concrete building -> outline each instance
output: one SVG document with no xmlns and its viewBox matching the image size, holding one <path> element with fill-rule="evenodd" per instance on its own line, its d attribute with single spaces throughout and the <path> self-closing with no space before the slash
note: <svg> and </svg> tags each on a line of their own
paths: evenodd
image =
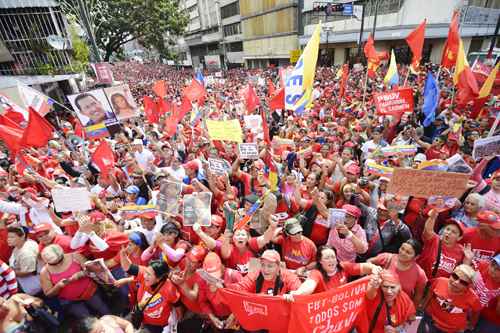
<svg viewBox="0 0 500 333">
<path fill-rule="evenodd" d="M 295 0 L 240 0 L 240 10 L 243 38 L 243 57 L 247 68 L 266 67 L 272 64 L 277 66 L 289 63 L 290 57 L 290 52 L 298 48 L 299 20 L 299 1 Z"/>
<path fill-rule="evenodd" d="M 365 11 L 364 32 L 361 40 L 365 41 L 372 30 L 376 10 L 377 12 L 375 42 L 375 47 L 380 51 L 394 49 L 398 61 L 407 63 L 412 58 L 404 38 L 426 18 L 427 23 L 423 53 L 423 59 L 439 63 L 444 45 L 446 40 L 453 10 L 458 9 L 461 13 L 460 34 L 463 40 L 466 53 L 484 49 L 489 45 L 490 39 L 494 34 L 496 25 L 500 14 L 500 0 L 478 0 L 474 1 L 452 0 L 374 0 L 370 1 L 357 1 L 354 5 L 365 5 Z M 313 10 L 314 1 L 305 1 L 302 10 L 302 22 L 304 26 L 304 32 L 300 37 L 300 44 L 302 49 L 309 39 L 317 22 L 321 19 L 322 23 L 320 62 L 322 57 L 331 63 L 340 64 L 350 61 L 354 62 L 358 52 L 358 43 L 360 32 L 361 20 L 355 17 L 317 15 Z M 378 2 L 378 8 L 375 7 Z"/>
</svg>

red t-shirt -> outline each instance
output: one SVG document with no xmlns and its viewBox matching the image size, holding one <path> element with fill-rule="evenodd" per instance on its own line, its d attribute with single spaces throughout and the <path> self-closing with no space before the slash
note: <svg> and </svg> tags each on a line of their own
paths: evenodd
<svg viewBox="0 0 500 333">
<path fill-rule="evenodd" d="M 476 294 L 479 298 L 480 302 L 483 307 L 481 314 L 487 320 L 500 326 L 500 316 L 498 316 L 496 309 L 499 301 L 500 291 L 500 282 L 494 281 L 489 272 L 489 261 L 479 261 L 477 264 L 477 269 L 478 273 L 475 278 L 473 286 Z"/>
<path fill-rule="evenodd" d="M 171 305 L 177 302 L 180 298 L 180 294 L 174 285 L 168 280 L 164 282 L 161 288 L 153 297 L 146 307 L 144 308 L 145 303 L 147 302 L 152 295 L 153 290 L 149 287 L 145 285 L 144 278 L 144 270 L 141 268 L 139 274 L 136 279 L 139 285 L 139 288 L 137 292 L 137 298 L 139 306 L 144 309 L 143 318 L 143 323 L 156 326 L 167 326 L 170 313 L 173 308 Z"/>
<path fill-rule="evenodd" d="M 324 278 L 320 271 L 316 269 L 312 270 L 308 278 L 314 280 L 317 284 L 314 293 L 318 293 L 333 289 L 345 284 L 350 276 L 356 276 L 361 275 L 361 268 L 360 264 L 356 263 L 346 262 L 341 262 L 342 270 L 334 275 L 330 277 L 328 283 Z"/>
<path fill-rule="evenodd" d="M 182 289 L 180 289 L 180 298 L 181 302 L 185 305 L 187 309 L 194 313 L 201 314 L 203 310 L 202 307 L 200 300 L 200 294 L 198 294 L 198 298 L 196 300 L 192 300 L 188 297 L 182 292 Z M 185 282 L 187 286 L 191 289 L 192 289 L 195 283 L 198 284 L 199 288 L 199 293 L 201 292 L 202 284 L 203 286 L 203 281 L 196 272 L 189 277 L 189 278 L 185 279 Z"/>
<path fill-rule="evenodd" d="M 448 288 L 448 278 L 441 277 L 432 281 L 430 289 L 433 294 L 427 307 L 426 311 L 432 318 L 436 326 L 440 329 L 446 332 L 458 332 L 464 330 L 467 326 L 467 312 L 471 310 L 477 312 L 481 309 L 481 305 L 479 299 L 473 291 L 469 287 L 464 294 L 451 294 Z"/>
<path fill-rule="evenodd" d="M 457 244 L 451 248 L 446 246 L 442 241 L 441 248 L 441 256 L 437 273 L 435 277 L 449 277 L 452 273 L 455 267 L 462 263 L 464 256 L 462 244 Z M 438 252 L 439 236 L 435 233 L 430 239 L 424 240 L 423 244 L 424 244 L 422 253 L 417 261 L 419 265 L 423 268 L 428 278 L 431 278 L 433 268 L 437 257 Z"/>
<path fill-rule="evenodd" d="M 261 271 L 258 271 L 247 274 L 240 282 L 226 285 L 228 289 L 250 292 L 248 293 L 256 293 L 256 281 Z M 280 275 L 283 285 L 278 294 L 278 295 L 282 295 L 290 292 L 291 291 L 296 290 L 300 287 L 301 283 L 300 279 L 293 273 L 285 269 L 280 271 Z M 275 280 L 270 281 L 264 280 L 259 294 L 263 294 L 272 295 L 275 287 Z"/>
<path fill-rule="evenodd" d="M 204 280 L 200 287 L 199 302 L 202 308 L 204 314 L 208 314 L 213 313 L 217 317 L 227 317 L 231 312 L 230 308 L 225 304 L 221 300 L 216 291 L 212 291 L 207 283 Z M 225 268 L 224 273 L 223 279 L 225 285 L 236 283 L 241 281 L 243 277 L 238 271 L 231 269 Z"/>
<path fill-rule="evenodd" d="M 226 267 L 236 270 L 245 275 L 248 271 L 248 264 L 251 258 L 255 257 L 255 253 L 257 253 L 259 249 L 258 248 L 257 239 L 258 238 L 254 237 L 249 239 L 248 243 L 248 247 L 241 253 L 233 244 L 232 246 L 229 258 L 225 259 Z"/>
<path fill-rule="evenodd" d="M 415 315 L 416 310 L 412 301 L 408 295 L 404 291 L 400 291 L 393 304 L 389 309 L 389 316 L 387 314 L 387 308 L 384 303 L 381 308 L 374 326 L 373 333 L 384 333 L 385 331 L 384 327 L 389 325 L 388 318 L 390 318 L 391 326 L 396 327 L 402 325 Z M 369 299 L 365 297 L 366 301 L 366 313 L 369 320 L 365 321 L 368 326 L 375 314 L 375 312 L 381 300 L 381 293 L 380 289 L 374 299 Z"/>
<path fill-rule="evenodd" d="M 417 287 L 422 290 L 427 282 L 427 278 L 425 273 L 423 269 L 415 262 L 408 270 L 402 271 L 397 268 L 397 254 L 387 253 L 381 253 L 371 260 L 372 263 L 383 267 L 397 274 L 401 283 L 402 290 L 412 298 L 414 294 Z"/>
<path fill-rule="evenodd" d="M 485 260 L 490 260 L 495 253 L 500 252 L 500 237 L 482 238 L 478 228 L 474 227 L 472 228 L 467 228 L 464 233 L 463 237 L 459 243 L 466 244 L 470 243 L 472 249 L 474 253 L 474 261 Z"/>
<path fill-rule="evenodd" d="M 330 225 L 327 217 L 326 220 L 324 217 L 319 214 L 318 214 L 312 225 L 312 230 L 310 235 L 310 239 L 314 242 L 314 244 L 318 246 L 326 244 L 329 235 L 330 229 Z"/>
<path fill-rule="evenodd" d="M 296 242 L 292 241 L 290 237 L 279 236 L 275 241 L 275 243 L 281 245 L 282 249 L 282 257 L 285 263 L 287 268 L 294 270 L 307 265 L 315 260 L 317 250 L 315 245 L 308 237 L 303 236 L 301 242 Z"/>
</svg>

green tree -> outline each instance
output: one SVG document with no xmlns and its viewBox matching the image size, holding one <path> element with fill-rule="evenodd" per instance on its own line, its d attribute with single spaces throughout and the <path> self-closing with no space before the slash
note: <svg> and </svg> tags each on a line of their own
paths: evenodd
<svg viewBox="0 0 500 333">
<path fill-rule="evenodd" d="M 81 27 L 85 27 L 79 6 L 79 1 L 84 2 L 88 19 L 98 47 L 104 51 L 104 60 L 108 61 L 112 54 L 118 52 L 125 43 L 139 39 L 144 47 L 148 48 L 155 47 L 161 54 L 164 50 L 163 35 L 178 35 L 182 34 L 188 21 L 187 15 L 178 8 L 178 0 L 61 0 L 61 5 L 66 14 L 76 19 Z"/>
</svg>

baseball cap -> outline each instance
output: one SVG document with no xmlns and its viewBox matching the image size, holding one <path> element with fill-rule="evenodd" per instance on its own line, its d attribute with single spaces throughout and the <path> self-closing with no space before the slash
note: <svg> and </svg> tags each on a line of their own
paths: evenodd
<svg viewBox="0 0 500 333">
<path fill-rule="evenodd" d="M 128 186 L 125 190 L 126 193 L 131 194 L 137 194 L 141 191 L 140 190 L 137 186 L 133 185 L 129 185 L 131 186 Z"/>
<path fill-rule="evenodd" d="M 293 218 L 286 220 L 284 226 L 285 232 L 290 235 L 294 235 L 298 233 L 303 231 L 303 229 L 300 223 L 297 219 Z"/>
<path fill-rule="evenodd" d="M 356 218 L 359 218 L 361 215 L 361 210 L 356 206 L 348 204 L 342 206 L 342 209 L 346 211 L 346 213 Z"/>
<path fill-rule="evenodd" d="M 187 257 L 191 262 L 201 262 L 205 257 L 207 253 L 206 249 L 204 247 L 197 245 L 193 247 L 192 247 L 190 251 L 188 252 Z"/>
<path fill-rule="evenodd" d="M 33 227 L 33 232 L 35 235 L 43 232 L 50 231 L 52 228 L 51 224 L 47 223 L 40 223 L 42 224 L 38 224 Z"/>
<path fill-rule="evenodd" d="M 484 223 L 489 225 L 493 228 L 496 229 L 500 229 L 500 220 L 498 215 L 492 211 L 485 210 L 481 210 L 477 215 L 477 219 L 479 223 Z"/>
<path fill-rule="evenodd" d="M 354 163 L 350 163 L 345 169 L 347 173 L 354 175 L 359 175 L 360 171 L 360 167 L 356 164 Z"/>
<path fill-rule="evenodd" d="M 464 232 L 464 230 L 462 224 L 457 220 L 453 218 L 447 220 L 447 224 L 451 224 L 455 225 L 459 229 L 460 235 L 461 236 L 463 236 Z"/>
<path fill-rule="evenodd" d="M 279 264 L 281 260 L 280 254 L 275 250 L 265 250 L 261 256 L 261 259 L 269 261 L 273 263 Z"/>
<path fill-rule="evenodd" d="M 422 162 L 427 160 L 426 155 L 422 153 L 419 153 L 415 155 L 414 160 L 415 161 Z"/>
</svg>

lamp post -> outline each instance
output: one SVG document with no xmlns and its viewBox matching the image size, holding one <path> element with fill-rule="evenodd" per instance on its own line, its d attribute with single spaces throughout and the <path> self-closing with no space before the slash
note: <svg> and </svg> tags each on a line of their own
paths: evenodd
<svg viewBox="0 0 500 333">
<path fill-rule="evenodd" d="M 329 34 L 334 30 L 332 26 L 324 26 L 323 29 L 326 33 L 326 50 L 327 58 L 329 58 Z"/>
</svg>

